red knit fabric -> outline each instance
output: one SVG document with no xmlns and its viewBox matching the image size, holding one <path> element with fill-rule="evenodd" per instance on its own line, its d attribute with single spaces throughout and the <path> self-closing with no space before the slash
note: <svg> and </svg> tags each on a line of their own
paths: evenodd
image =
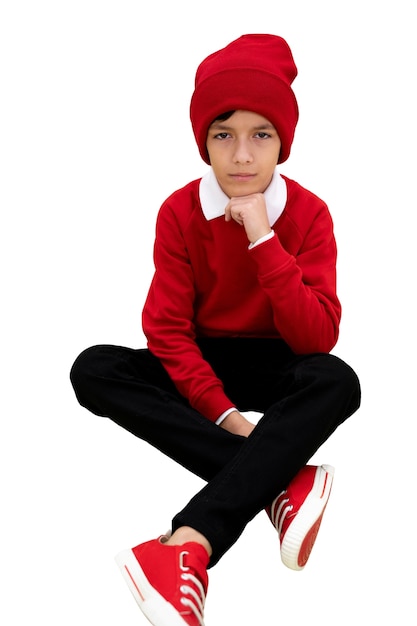
<svg viewBox="0 0 417 626">
<path fill-rule="evenodd" d="M 337 341 L 341 309 L 336 293 L 336 248 L 331 217 L 324 202 L 292 180 L 286 179 L 288 194 L 287 205 L 273 228 L 277 236 L 249 250 L 247 237 L 243 228 L 233 221 L 227 223 L 222 216 L 207 222 L 202 212 L 198 193 L 199 181 L 193 181 L 170 196 L 163 204 L 158 214 L 154 256 L 156 269 L 143 311 L 143 328 L 148 340 L 148 347 L 162 362 L 178 389 L 200 413 L 214 421 L 232 404 L 223 391 L 223 385 L 202 357 L 194 340 L 196 336 L 282 337 L 296 353 L 329 352 Z"/>
</svg>

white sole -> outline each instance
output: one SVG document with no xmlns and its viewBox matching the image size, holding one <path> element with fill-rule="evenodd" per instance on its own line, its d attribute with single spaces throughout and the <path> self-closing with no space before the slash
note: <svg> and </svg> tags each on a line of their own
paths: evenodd
<svg viewBox="0 0 417 626">
<path fill-rule="evenodd" d="M 163 598 L 150 583 L 140 565 L 131 550 L 126 550 L 119 553 L 115 558 L 117 564 L 128 587 L 142 612 L 153 626 L 187 626 L 187 624 L 181 617 L 172 605 Z"/>
<path fill-rule="evenodd" d="M 299 571 L 303 569 L 313 546 L 330 494 L 333 481 L 334 472 L 334 468 L 328 465 L 324 465 L 317 468 L 315 478 L 312 489 L 289 527 L 283 539 L 281 546 L 281 557 L 282 561 L 288 568 Z M 300 563 L 300 554 L 304 562 Z M 307 558 L 304 557 L 307 552 Z"/>
</svg>

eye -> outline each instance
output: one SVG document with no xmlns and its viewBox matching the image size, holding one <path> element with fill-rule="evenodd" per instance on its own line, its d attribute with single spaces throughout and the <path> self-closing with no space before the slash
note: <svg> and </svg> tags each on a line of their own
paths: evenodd
<svg viewBox="0 0 417 626">
<path fill-rule="evenodd" d="M 270 134 L 263 131 L 258 131 L 260 132 L 256 133 L 255 137 L 258 137 L 260 139 L 266 139 L 272 136 Z"/>
<path fill-rule="evenodd" d="M 231 136 L 230 135 L 230 134 L 226 132 L 222 132 L 217 134 L 213 137 L 216 139 L 221 139 L 219 140 L 226 139 Z"/>
</svg>

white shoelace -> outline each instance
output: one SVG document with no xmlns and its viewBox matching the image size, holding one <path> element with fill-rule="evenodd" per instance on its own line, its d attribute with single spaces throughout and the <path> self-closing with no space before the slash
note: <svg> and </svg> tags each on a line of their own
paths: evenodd
<svg viewBox="0 0 417 626">
<path fill-rule="evenodd" d="M 191 581 L 197 588 L 199 593 L 191 586 L 186 584 L 181 585 L 180 589 L 182 596 L 180 601 L 185 606 L 191 609 L 198 621 L 200 626 L 204 626 L 203 615 L 204 614 L 205 594 L 204 588 L 199 579 L 195 576 L 187 571 L 189 568 L 183 565 L 183 557 L 189 553 L 183 551 L 180 555 L 180 568 L 183 572 L 181 575 L 182 580 L 187 581 Z"/>
<path fill-rule="evenodd" d="M 287 505 L 289 498 L 282 500 L 274 516 L 273 521 L 279 535 L 281 535 L 282 527 L 286 517 L 288 513 L 292 511 L 294 505 Z M 274 501 L 272 505 L 273 510 L 276 500 L 283 494 L 280 494 Z"/>
</svg>

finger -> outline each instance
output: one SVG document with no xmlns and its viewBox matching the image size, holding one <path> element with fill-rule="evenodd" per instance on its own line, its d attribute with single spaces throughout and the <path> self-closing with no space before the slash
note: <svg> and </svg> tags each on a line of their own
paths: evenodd
<svg viewBox="0 0 417 626">
<path fill-rule="evenodd" d="M 230 203 L 226 206 L 225 213 L 225 220 L 228 221 L 234 220 L 235 221 L 241 225 L 243 224 L 243 217 L 241 211 L 242 210 L 239 210 Z"/>
<path fill-rule="evenodd" d="M 227 222 L 231 220 L 232 219 L 231 212 L 231 206 L 229 202 L 226 206 L 225 211 L 225 221 Z"/>
</svg>

